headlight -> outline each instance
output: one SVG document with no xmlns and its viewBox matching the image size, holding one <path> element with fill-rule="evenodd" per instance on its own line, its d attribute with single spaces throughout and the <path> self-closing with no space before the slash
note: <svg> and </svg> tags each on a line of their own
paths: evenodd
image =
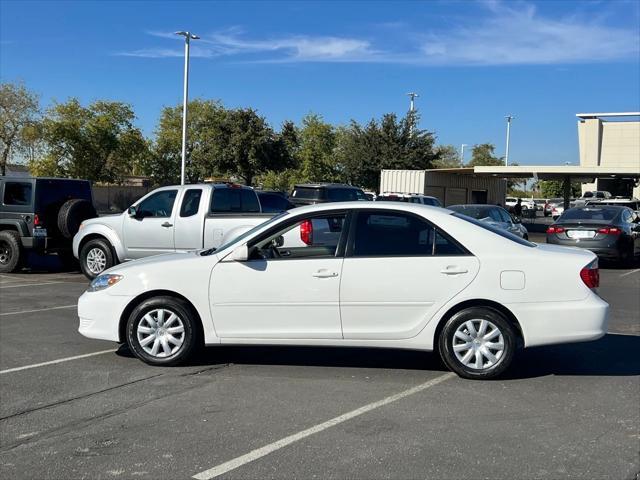
<svg viewBox="0 0 640 480">
<path fill-rule="evenodd" d="M 92 292 L 103 290 L 118 283 L 123 277 L 122 275 L 112 274 L 105 274 L 97 277 L 92 281 L 87 291 Z"/>
</svg>

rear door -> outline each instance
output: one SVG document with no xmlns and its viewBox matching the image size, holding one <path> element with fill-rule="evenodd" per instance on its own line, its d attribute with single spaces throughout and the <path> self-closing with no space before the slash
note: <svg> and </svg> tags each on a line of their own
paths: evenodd
<svg viewBox="0 0 640 480">
<path fill-rule="evenodd" d="M 138 214 L 134 216 L 125 215 L 123 226 L 124 243 L 127 251 L 127 258 L 134 259 L 157 254 L 175 251 L 174 242 L 174 220 L 178 193 L 178 189 L 170 188 L 157 190 L 146 197 L 136 205 Z"/>
<path fill-rule="evenodd" d="M 438 309 L 468 286 L 477 274 L 479 267 L 479 261 L 444 232 L 421 217 L 407 212 L 387 210 L 359 210 L 356 215 L 351 228 L 342 271 L 342 280 L 340 290 L 340 305 L 344 339 L 401 339 L 413 337 L 420 332 Z"/>
</svg>

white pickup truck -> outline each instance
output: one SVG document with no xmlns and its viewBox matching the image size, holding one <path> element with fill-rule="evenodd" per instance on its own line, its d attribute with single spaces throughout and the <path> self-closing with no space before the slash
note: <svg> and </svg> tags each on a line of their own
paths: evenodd
<svg viewBox="0 0 640 480">
<path fill-rule="evenodd" d="M 121 262 L 163 253 L 218 247 L 223 243 L 272 217 L 274 213 L 263 213 L 257 194 L 252 188 L 231 184 L 197 184 L 191 185 L 162 187 L 151 192 L 139 200 L 123 214 L 104 216 L 84 221 L 73 239 L 73 255 L 79 259 L 82 271 L 90 279 L 94 278 L 105 270 Z"/>
</svg>

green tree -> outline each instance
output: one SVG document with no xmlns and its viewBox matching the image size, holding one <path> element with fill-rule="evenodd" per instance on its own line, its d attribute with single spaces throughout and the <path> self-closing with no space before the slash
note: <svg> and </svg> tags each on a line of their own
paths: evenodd
<svg viewBox="0 0 640 480">
<path fill-rule="evenodd" d="M 97 101 L 84 108 L 77 99 L 71 99 L 65 103 L 55 104 L 48 109 L 42 123 L 42 137 L 46 145 L 45 153 L 33 159 L 29 164 L 30 170 L 36 174 L 86 179 L 101 182 L 121 182 L 123 177 L 132 173 L 134 165 L 147 154 L 148 146 L 140 130 L 133 125 L 135 116 L 131 107 L 121 102 Z"/>
<path fill-rule="evenodd" d="M 481 166 L 500 166 L 504 165 L 504 159 L 494 156 L 495 146 L 492 144 L 486 143 L 484 144 L 475 145 L 472 150 L 472 156 L 471 160 L 467 165 L 468 167 Z"/>
<path fill-rule="evenodd" d="M 29 137 L 24 134 L 37 122 L 39 111 L 39 104 L 38 97 L 21 84 L 9 83 L 0 83 L 0 174 L 5 176 L 7 163 L 15 153 L 22 153 L 29 144 Z"/>
<path fill-rule="evenodd" d="M 300 162 L 300 176 L 301 180 L 306 182 L 329 181 L 335 181 L 339 177 L 337 165 L 333 155 L 336 142 L 336 133 L 333 126 L 323 121 L 321 116 L 314 114 L 309 114 L 302 119 L 302 126 L 299 132 L 299 147 L 298 154 Z"/>
<path fill-rule="evenodd" d="M 564 189 L 562 181 L 545 180 L 540 180 L 537 185 L 539 189 L 541 197 L 546 198 L 562 198 L 564 195 Z M 571 182 L 571 197 L 579 197 L 581 194 L 581 184 L 578 182 Z"/>
<path fill-rule="evenodd" d="M 436 153 L 439 157 L 433 161 L 433 168 L 456 168 L 461 166 L 461 160 L 460 155 L 458 151 L 455 146 L 451 145 L 441 145 L 436 148 Z"/>
</svg>

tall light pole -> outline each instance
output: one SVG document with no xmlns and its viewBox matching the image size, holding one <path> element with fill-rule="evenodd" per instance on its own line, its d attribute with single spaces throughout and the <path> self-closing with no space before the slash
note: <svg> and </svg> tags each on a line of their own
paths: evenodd
<svg viewBox="0 0 640 480">
<path fill-rule="evenodd" d="M 466 146 L 468 146 L 468 144 L 461 144 L 460 162 L 460 166 L 463 167 L 464 161 L 464 151 Z"/>
<path fill-rule="evenodd" d="M 414 112 L 415 108 L 414 101 L 415 98 L 420 96 L 418 94 L 414 92 L 407 93 L 407 94 L 410 98 L 410 112 Z"/>
<path fill-rule="evenodd" d="M 188 87 L 189 65 L 189 54 L 190 40 L 198 40 L 200 37 L 187 31 L 174 32 L 176 35 L 185 36 L 185 52 L 184 75 L 183 115 L 182 142 L 181 182 L 181 186 L 185 184 L 186 148 L 187 140 L 187 122 L 188 100 Z"/>
<path fill-rule="evenodd" d="M 512 119 L 516 117 L 510 115 L 504 116 L 507 120 L 507 126 L 506 141 L 505 162 L 505 166 L 508 166 L 509 149 L 510 137 L 510 127 Z"/>
</svg>

